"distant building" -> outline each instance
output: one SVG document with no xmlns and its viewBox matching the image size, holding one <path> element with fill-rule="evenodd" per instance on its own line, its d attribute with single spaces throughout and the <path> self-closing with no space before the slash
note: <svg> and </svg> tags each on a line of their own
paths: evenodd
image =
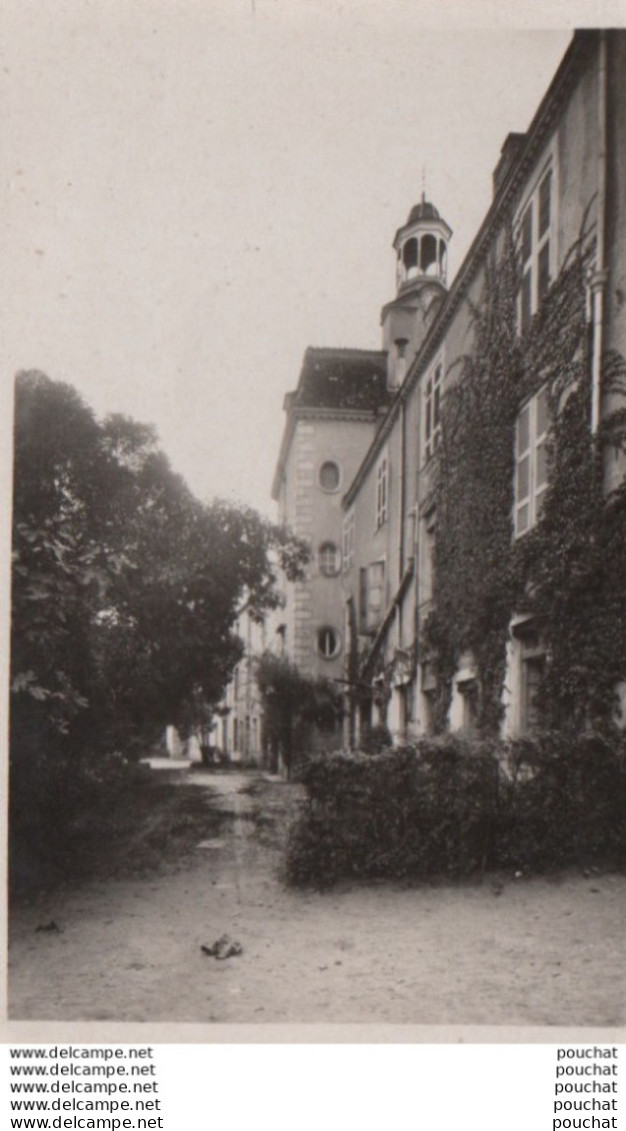
<svg viewBox="0 0 626 1131">
<path fill-rule="evenodd" d="M 212 741 L 228 761 L 260 765 L 263 759 L 263 716 L 261 700 L 255 677 L 255 660 L 268 646 L 268 627 L 258 623 L 245 611 L 237 621 L 236 630 L 243 644 L 243 655 L 236 667 L 217 715 L 217 726 Z"/>
</svg>

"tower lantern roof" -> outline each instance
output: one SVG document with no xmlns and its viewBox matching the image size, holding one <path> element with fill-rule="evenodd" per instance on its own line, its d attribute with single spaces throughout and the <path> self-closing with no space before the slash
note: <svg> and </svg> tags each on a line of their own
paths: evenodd
<svg viewBox="0 0 626 1131">
<path fill-rule="evenodd" d="M 399 245 L 414 234 L 414 230 L 421 230 L 430 229 L 448 241 L 452 234 L 452 230 L 433 203 L 427 199 L 422 191 L 421 200 L 411 208 L 407 221 L 397 230 L 392 246 L 397 250 Z"/>
<path fill-rule="evenodd" d="M 447 267 L 447 246 L 452 234 L 452 230 L 433 203 L 427 200 L 423 191 L 421 200 L 411 208 L 407 221 L 396 233 L 393 244 L 397 257 L 397 284 L 398 292 L 405 292 L 408 288 L 412 290 L 426 281 L 436 280 L 445 286 Z"/>
</svg>

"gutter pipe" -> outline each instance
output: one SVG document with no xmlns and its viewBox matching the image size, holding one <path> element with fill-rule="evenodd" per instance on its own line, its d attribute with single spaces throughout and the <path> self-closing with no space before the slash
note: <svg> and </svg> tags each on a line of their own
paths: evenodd
<svg viewBox="0 0 626 1131">
<path fill-rule="evenodd" d="M 592 309 L 591 403 L 591 435 L 595 437 L 598 431 L 600 422 L 601 378 L 603 347 L 604 300 L 607 275 L 605 260 L 607 180 L 607 30 L 600 30 L 599 35 L 598 83 L 598 207 L 596 263 L 590 282 Z"/>
</svg>

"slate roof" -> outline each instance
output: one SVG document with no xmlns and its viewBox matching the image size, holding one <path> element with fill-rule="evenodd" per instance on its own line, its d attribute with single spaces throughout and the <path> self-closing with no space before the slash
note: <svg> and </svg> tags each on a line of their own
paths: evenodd
<svg viewBox="0 0 626 1131">
<path fill-rule="evenodd" d="M 427 201 L 423 197 L 421 201 L 412 208 L 407 221 L 407 226 L 421 220 L 440 220 L 440 214 L 433 204 Z"/>
</svg>

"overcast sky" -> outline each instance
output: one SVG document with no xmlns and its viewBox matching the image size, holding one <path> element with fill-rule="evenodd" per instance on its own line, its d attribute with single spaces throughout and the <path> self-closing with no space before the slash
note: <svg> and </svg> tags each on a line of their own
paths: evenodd
<svg viewBox="0 0 626 1131">
<path fill-rule="evenodd" d="M 569 27 L 541 31 L 454 25 L 437 30 L 426 6 L 415 2 L 288 0 L 73 0 L 55 5 L 24 0 L 3 5 L 2 269 L 3 379 L 8 387 L 17 369 L 36 368 L 76 386 L 98 414 L 118 411 L 155 424 L 172 463 L 200 496 L 234 495 L 271 514 L 270 487 L 284 420 L 281 400 L 297 381 L 302 354 L 308 345 L 378 348 L 380 307 L 394 295 L 393 235 L 421 193 L 424 167 L 427 193 L 454 230 L 449 256 L 454 274 L 490 202 L 491 174 L 507 131 L 526 129 L 570 39 Z"/>
</svg>

